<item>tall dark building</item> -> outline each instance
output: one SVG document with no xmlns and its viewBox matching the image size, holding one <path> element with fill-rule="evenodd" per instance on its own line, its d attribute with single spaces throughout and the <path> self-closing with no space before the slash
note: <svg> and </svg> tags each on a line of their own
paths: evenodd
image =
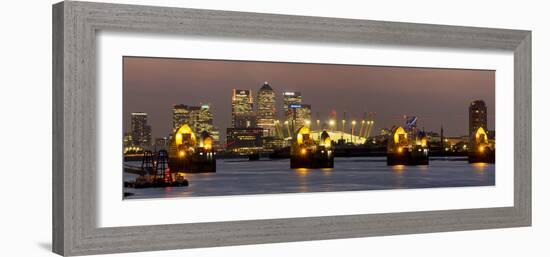
<svg viewBox="0 0 550 257">
<path fill-rule="evenodd" d="M 267 82 L 265 82 L 258 92 L 257 97 L 257 112 L 256 110 L 257 118 L 257 126 L 264 130 L 264 136 L 273 136 L 275 133 L 276 107 L 275 92 Z"/>
<path fill-rule="evenodd" d="M 250 90 L 233 89 L 232 100 L 232 127 L 237 128 L 245 128 L 256 127 L 256 118 L 254 114 L 253 106 L 253 102 L 252 91 Z"/>
<path fill-rule="evenodd" d="M 145 148 L 151 146 L 151 127 L 147 123 L 147 113 L 139 112 L 132 112 L 131 115 L 131 132 L 130 132 L 132 140 L 133 145 L 140 146 Z"/>
<path fill-rule="evenodd" d="M 485 102 L 482 100 L 475 100 L 470 104 L 469 109 L 469 135 L 472 135 L 474 133 L 481 127 L 486 131 L 487 131 L 487 108 Z"/>
</svg>

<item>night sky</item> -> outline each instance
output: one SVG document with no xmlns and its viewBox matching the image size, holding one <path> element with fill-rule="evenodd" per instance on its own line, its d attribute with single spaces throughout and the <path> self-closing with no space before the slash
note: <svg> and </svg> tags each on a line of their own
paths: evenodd
<svg viewBox="0 0 550 257">
<path fill-rule="evenodd" d="M 438 132 L 443 124 L 446 136 L 458 136 L 467 135 L 468 125 L 468 107 L 471 100 L 482 99 L 487 103 L 489 129 L 494 129 L 495 111 L 495 72 L 486 70 L 468 70 L 346 65 L 261 62 L 160 58 L 123 57 L 123 97 L 124 131 L 129 131 L 130 112 L 148 112 L 148 122 L 152 127 L 153 138 L 167 136 L 172 130 L 171 112 L 173 104 L 199 105 L 203 103 L 210 103 L 214 118 L 214 125 L 219 128 L 223 140 L 225 136 L 225 128 L 231 125 L 231 92 L 233 88 L 253 90 L 254 97 L 264 81 L 268 81 L 277 94 L 277 107 L 279 118 L 282 118 L 282 92 L 286 90 L 301 91 L 303 103 L 312 105 L 312 120 L 316 119 L 318 111 L 322 121 L 327 120 L 331 111 L 336 111 L 338 120 L 343 119 L 343 113 L 347 112 L 347 119 L 362 120 L 364 112 L 375 113 L 375 134 L 379 134 L 379 129 L 404 124 L 404 115 L 418 116 L 418 127 Z"/>
</svg>

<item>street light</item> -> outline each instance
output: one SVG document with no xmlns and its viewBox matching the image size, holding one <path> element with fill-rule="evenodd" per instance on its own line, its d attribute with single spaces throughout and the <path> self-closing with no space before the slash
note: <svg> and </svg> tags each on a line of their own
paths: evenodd
<svg viewBox="0 0 550 257">
<path fill-rule="evenodd" d="M 342 140 L 344 135 L 345 129 L 345 125 L 346 121 L 344 118 L 342 121 L 341 137 Z"/>
<path fill-rule="evenodd" d="M 375 121 L 369 120 L 367 122 L 367 126 L 365 132 L 365 138 L 368 138 L 370 135 L 371 129 L 372 131 L 372 126 L 374 122 Z"/>
<path fill-rule="evenodd" d="M 354 120 L 352 120 L 352 124 L 351 135 L 352 143 L 355 143 L 354 136 L 354 130 L 356 123 L 356 121 Z"/>
<path fill-rule="evenodd" d="M 363 135 L 363 131 L 365 123 L 365 120 L 362 120 L 361 123 L 361 127 L 359 133 L 359 137 L 362 137 Z"/>
</svg>

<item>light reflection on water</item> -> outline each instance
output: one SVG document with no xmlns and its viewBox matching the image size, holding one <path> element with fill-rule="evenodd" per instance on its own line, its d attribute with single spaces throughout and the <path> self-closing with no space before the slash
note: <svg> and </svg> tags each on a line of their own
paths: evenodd
<svg viewBox="0 0 550 257">
<path fill-rule="evenodd" d="M 488 175 L 487 174 L 491 168 L 494 169 L 494 165 L 485 163 L 474 163 L 470 165 L 472 165 L 476 171 L 476 174 L 480 180 L 486 180 L 488 179 Z"/>
<path fill-rule="evenodd" d="M 337 158 L 333 169 L 289 169 L 289 160 L 259 161 L 231 161 L 217 160 L 217 173 L 204 173 L 198 174 L 188 173 L 184 175 L 190 182 L 188 187 L 133 189 L 129 188 L 124 191 L 134 193 L 130 198 L 178 197 L 201 196 L 213 196 L 278 193 L 320 192 L 415 188 L 452 187 L 469 186 L 483 186 L 494 185 L 495 177 L 495 164 L 470 164 L 464 160 L 451 158 L 440 160 L 430 160 L 430 165 L 408 166 L 387 166 L 384 157 L 358 157 L 356 158 Z M 124 174 L 125 180 L 132 180 L 135 176 L 128 174 Z"/>
<path fill-rule="evenodd" d="M 399 189 L 403 188 L 403 174 L 405 171 L 407 167 L 408 166 L 402 165 L 397 165 L 393 166 L 390 166 L 393 171 L 394 171 L 395 175 L 393 186 L 394 188 Z"/>
<path fill-rule="evenodd" d="M 295 169 L 295 171 L 298 175 L 299 179 L 299 188 L 298 192 L 304 193 L 305 192 L 309 192 L 309 189 L 308 184 L 309 180 L 307 178 L 308 174 L 311 170 L 312 169 L 302 168 L 298 168 L 300 169 Z"/>
<path fill-rule="evenodd" d="M 297 168 L 299 169 L 295 169 L 298 174 L 302 176 L 304 176 L 308 174 L 308 172 L 312 170 L 313 169 L 303 168 Z"/>
<path fill-rule="evenodd" d="M 476 168 L 475 169 L 479 171 L 483 171 L 484 172 L 488 168 L 490 164 L 484 163 L 474 163 L 472 164 L 471 165 Z"/>
<path fill-rule="evenodd" d="M 394 166 L 390 166 L 392 170 L 396 171 L 397 173 L 401 173 L 405 170 L 407 166 L 403 165 L 396 165 Z"/>
</svg>

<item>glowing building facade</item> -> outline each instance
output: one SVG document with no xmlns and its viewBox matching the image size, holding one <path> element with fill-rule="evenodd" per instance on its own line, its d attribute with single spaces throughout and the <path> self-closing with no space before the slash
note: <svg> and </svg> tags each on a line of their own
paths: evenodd
<svg viewBox="0 0 550 257">
<path fill-rule="evenodd" d="M 263 128 L 227 128 L 227 150 L 236 153 L 243 154 L 247 154 L 256 153 L 262 151 L 263 147 L 263 143 L 262 139 L 263 133 Z"/>
<path fill-rule="evenodd" d="M 208 132 L 212 137 L 216 146 L 219 142 L 219 131 L 214 127 L 213 122 L 214 117 L 210 109 L 210 104 L 204 104 L 200 106 L 194 106 L 190 107 L 189 114 L 189 124 L 195 133 L 201 133 L 204 131 Z"/>
<path fill-rule="evenodd" d="M 186 124 L 196 133 L 200 133 L 203 131 L 207 132 L 213 137 L 215 144 L 219 143 L 219 131 L 214 127 L 213 122 L 214 117 L 210 109 L 210 104 L 204 104 L 200 106 L 189 106 L 181 104 L 174 106 L 172 120 L 174 133 L 178 129 L 183 125 Z"/>
<path fill-rule="evenodd" d="M 300 92 L 289 91 L 285 91 L 284 93 L 283 91 L 283 107 L 285 119 L 285 121 L 289 121 L 292 120 L 293 116 L 293 109 L 292 111 L 293 106 L 301 105 L 302 101 L 302 97 Z"/>
<path fill-rule="evenodd" d="M 300 92 L 285 91 L 283 94 L 283 99 L 284 119 L 285 123 L 289 128 L 292 133 L 293 133 L 298 129 L 305 125 L 310 125 L 306 122 L 310 122 L 311 118 L 311 105 L 302 103 L 302 96 Z"/>
<path fill-rule="evenodd" d="M 247 128 L 256 127 L 256 119 L 254 113 L 253 106 L 253 102 L 252 91 L 250 90 L 233 89 L 232 98 L 232 124 L 231 124 L 233 128 Z"/>
<path fill-rule="evenodd" d="M 302 102 L 302 97 L 300 92 L 289 91 L 285 91 L 283 94 L 283 103 L 284 117 L 284 121 L 286 125 L 293 134 L 298 127 L 296 123 L 297 119 L 297 114 L 296 109 L 300 107 Z M 291 136 L 293 135 L 288 135 Z"/>
<path fill-rule="evenodd" d="M 182 125 L 187 123 L 189 118 L 189 109 L 187 105 L 184 105 L 180 104 L 178 105 L 174 105 L 173 109 L 172 110 L 172 131 L 173 133 L 182 126 Z"/>
<path fill-rule="evenodd" d="M 267 82 L 265 82 L 258 92 L 257 97 L 257 126 L 263 129 L 263 136 L 271 136 L 275 135 L 276 108 L 276 104 L 275 97 L 276 97 L 275 92 Z"/>
</svg>

